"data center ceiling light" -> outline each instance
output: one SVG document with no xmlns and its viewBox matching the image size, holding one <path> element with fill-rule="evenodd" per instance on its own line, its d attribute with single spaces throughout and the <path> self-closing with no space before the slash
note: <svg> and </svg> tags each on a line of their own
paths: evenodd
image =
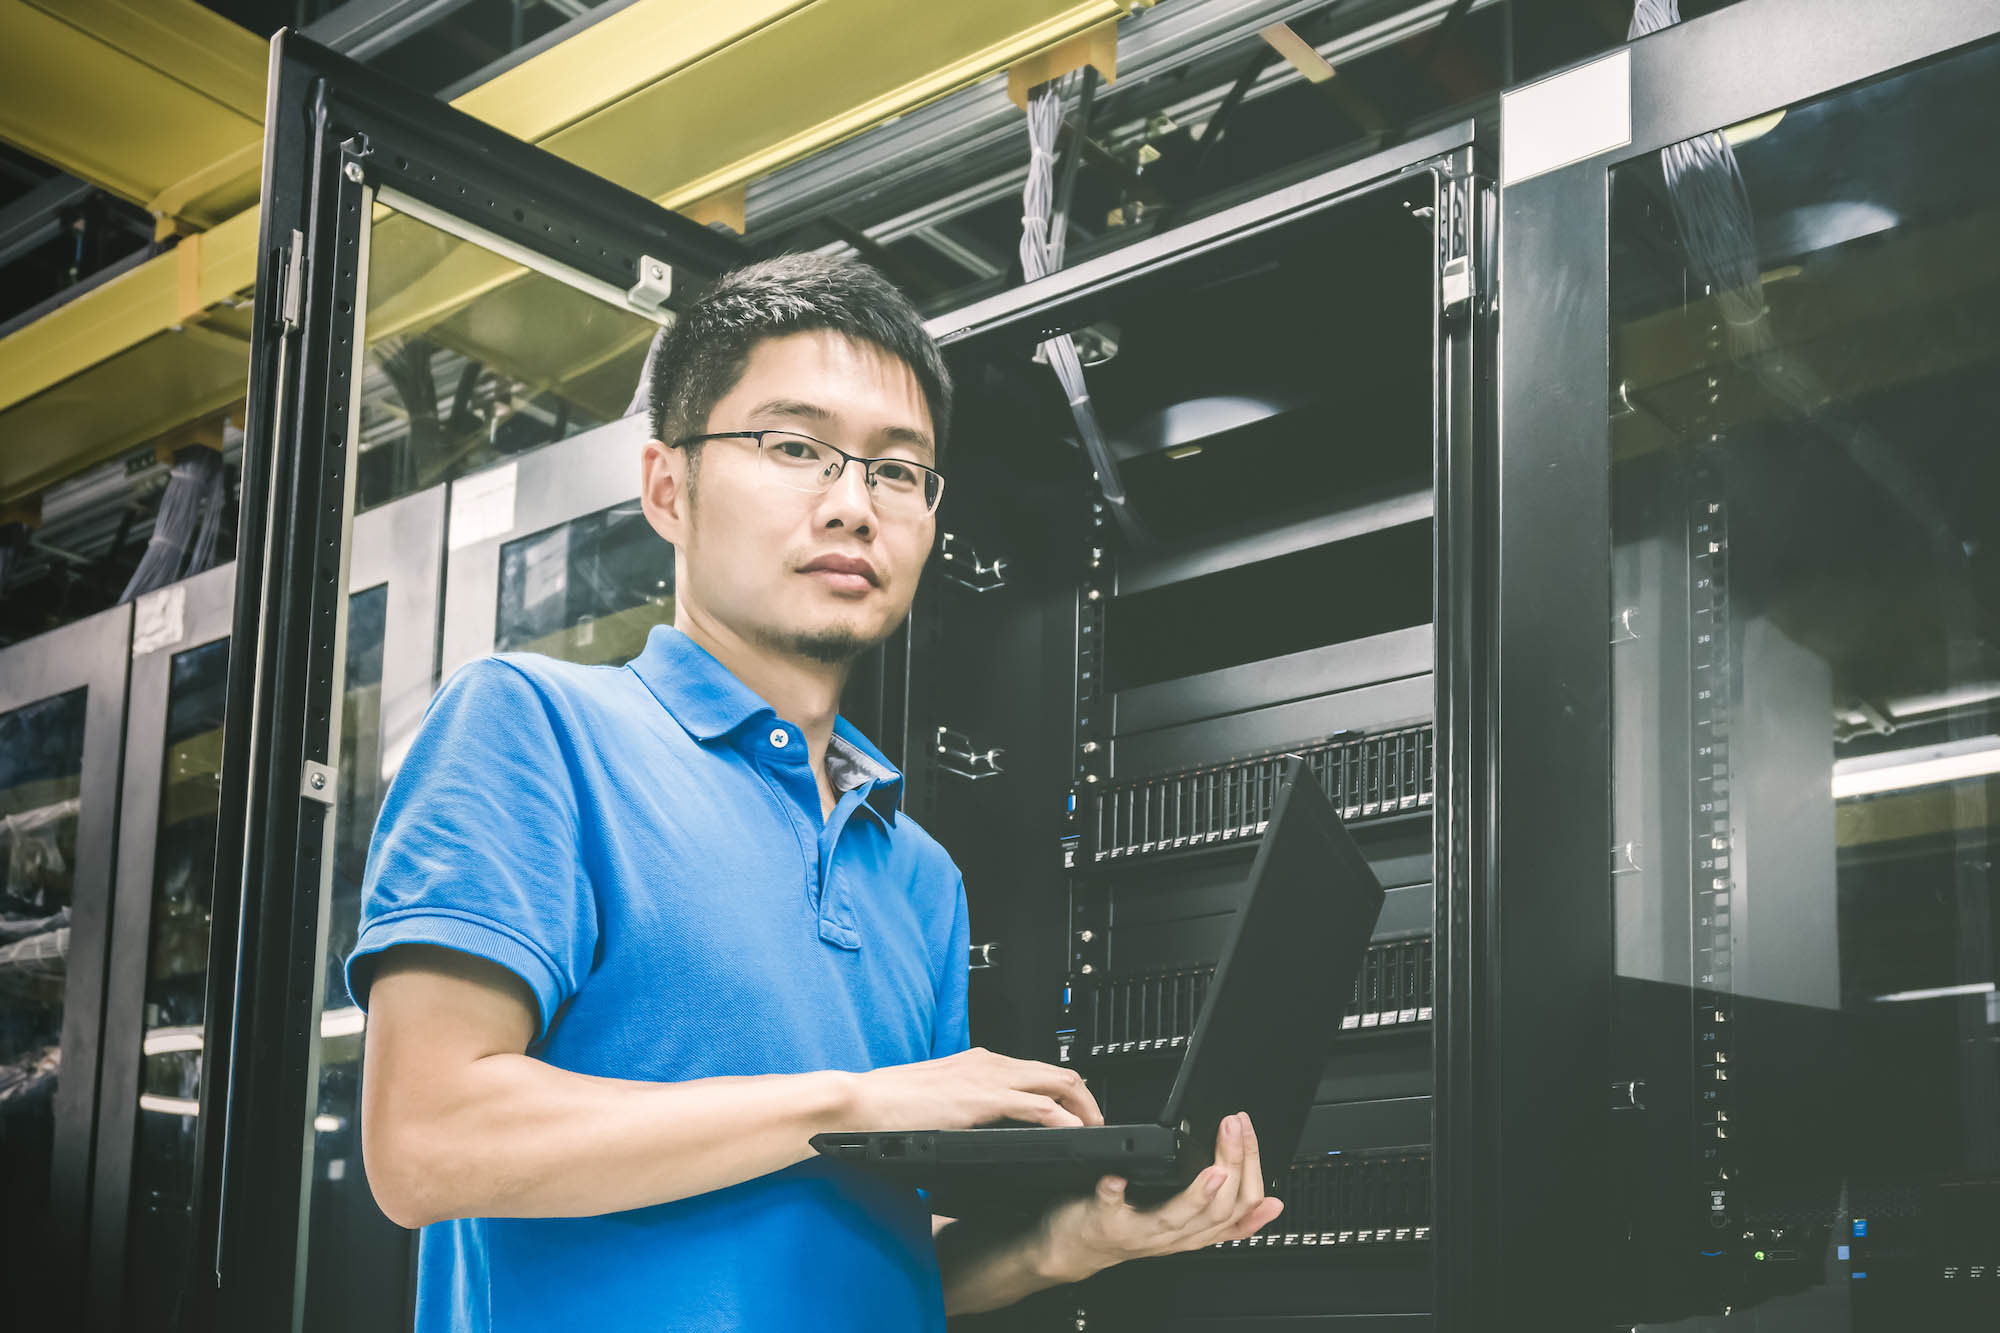
<svg viewBox="0 0 2000 1333">
<path fill-rule="evenodd" d="M 1945 783 L 2000 773 L 2000 734 L 1984 736 L 1839 760 L 1833 765 L 1832 794 L 1836 800 Z"/>
<path fill-rule="evenodd" d="M 1996 984 L 1991 981 L 1915 989 L 1887 994 L 1874 997 L 1876 1002 L 1907 1002 L 1931 999 L 1991 995 L 1996 992 Z"/>
</svg>

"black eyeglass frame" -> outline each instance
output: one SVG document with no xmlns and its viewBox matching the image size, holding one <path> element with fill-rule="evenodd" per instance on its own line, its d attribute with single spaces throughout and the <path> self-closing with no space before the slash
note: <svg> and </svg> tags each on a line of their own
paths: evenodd
<svg viewBox="0 0 2000 1333">
<path fill-rule="evenodd" d="M 674 448 L 715 439 L 753 439 L 761 457 L 765 435 L 781 434 L 805 440 L 834 452 L 843 460 L 829 478 L 825 489 L 830 489 L 844 473 L 849 463 L 860 463 L 864 469 L 864 482 L 872 494 L 875 488 L 874 468 L 879 464 L 893 463 L 911 468 L 935 478 L 935 490 L 927 504 L 927 513 L 935 513 L 941 499 L 946 479 L 940 471 L 930 466 L 900 457 L 869 458 L 852 454 L 816 437 L 790 428 L 768 428 L 762 429 L 704 433 L 680 437 L 673 442 Z"/>
</svg>

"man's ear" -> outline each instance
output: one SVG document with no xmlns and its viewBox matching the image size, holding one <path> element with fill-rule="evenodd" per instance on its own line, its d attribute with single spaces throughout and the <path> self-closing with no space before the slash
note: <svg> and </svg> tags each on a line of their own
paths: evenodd
<svg viewBox="0 0 2000 1333">
<path fill-rule="evenodd" d="M 685 450 L 669 446 L 656 439 L 647 441 L 643 447 L 641 462 L 642 481 L 640 496 L 643 510 L 651 526 L 663 539 L 677 546 L 683 544 L 689 522 L 687 480 L 688 459 Z"/>
</svg>

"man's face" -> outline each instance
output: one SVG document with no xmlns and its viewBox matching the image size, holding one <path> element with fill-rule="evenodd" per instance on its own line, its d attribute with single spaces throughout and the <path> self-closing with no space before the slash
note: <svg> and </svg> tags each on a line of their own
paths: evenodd
<svg viewBox="0 0 2000 1333">
<path fill-rule="evenodd" d="M 779 484 L 751 439 L 729 439 L 704 442 L 691 495 L 685 451 L 650 445 L 645 480 L 649 520 L 677 548 L 676 597 L 688 608 L 746 639 L 777 651 L 834 663 L 848 660 L 887 637 L 905 619 L 933 541 L 934 517 L 919 504 L 906 511 L 879 507 L 859 464 L 851 464 L 825 493 L 794 490 Z M 922 388 L 907 365 L 888 352 L 830 331 L 811 331 L 764 339 L 752 347 L 738 383 L 716 403 L 701 433 L 772 428 L 801 432 L 862 457 L 894 456 L 927 465 L 933 462 L 933 427 Z M 830 556 L 865 563 L 864 574 L 808 567 Z"/>
</svg>

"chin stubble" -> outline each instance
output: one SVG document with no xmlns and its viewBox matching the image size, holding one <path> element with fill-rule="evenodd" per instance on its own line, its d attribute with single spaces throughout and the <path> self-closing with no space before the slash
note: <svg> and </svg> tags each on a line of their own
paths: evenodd
<svg viewBox="0 0 2000 1333">
<path fill-rule="evenodd" d="M 774 636 L 773 646 L 792 655 L 831 665 L 842 665 L 852 661 L 874 646 L 874 642 L 845 629 L 831 629 L 820 631 Z"/>
</svg>

